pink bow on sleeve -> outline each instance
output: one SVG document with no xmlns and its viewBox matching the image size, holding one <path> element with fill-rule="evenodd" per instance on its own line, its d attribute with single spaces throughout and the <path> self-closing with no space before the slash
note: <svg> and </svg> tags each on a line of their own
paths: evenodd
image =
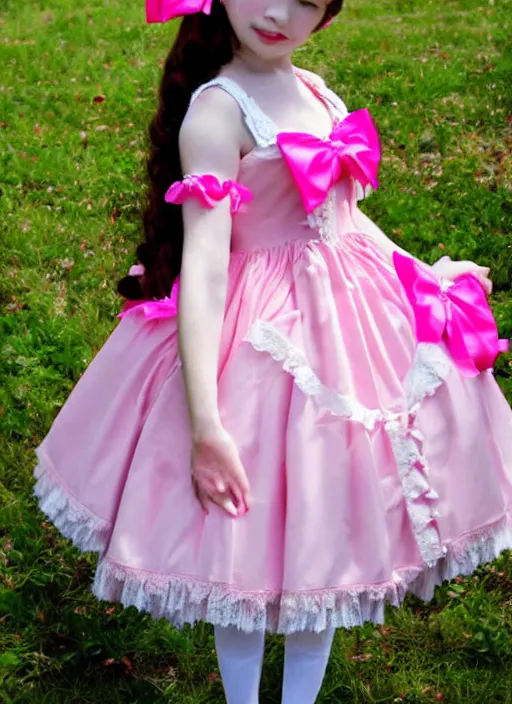
<svg viewBox="0 0 512 704">
<path fill-rule="evenodd" d="M 378 134 L 372 119 L 367 109 L 362 109 L 351 113 L 336 126 L 327 139 L 321 139 L 306 133 L 283 132 L 277 135 L 277 143 L 297 185 L 306 211 L 309 214 L 324 201 L 331 187 L 342 177 L 352 176 L 359 181 L 364 189 L 369 183 L 375 190 L 378 186 L 377 176 L 381 154 Z"/>
<path fill-rule="evenodd" d="M 146 0 L 146 19 L 147 23 L 162 23 L 181 16 L 203 12 L 208 15 L 211 12 L 212 0 Z"/>
<path fill-rule="evenodd" d="M 197 197 L 203 206 L 212 208 L 214 204 L 227 196 L 231 198 L 231 214 L 235 214 L 240 208 L 241 204 L 252 200 L 252 194 L 250 190 L 244 186 L 232 180 L 226 180 L 221 184 L 218 178 L 210 174 L 204 174 L 202 175 L 186 175 L 182 181 L 176 181 L 170 186 L 165 195 L 165 201 L 171 203 L 182 204 L 187 197 Z"/>
<path fill-rule="evenodd" d="M 141 302 L 125 306 L 121 313 L 116 317 L 121 318 L 135 311 L 142 311 L 146 320 L 165 319 L 176 317 L 178 313 L 179 275 L 175 280 L 172 287 L 170 296 L 160 299 L 156 299 L 151 301 L 145 300 Z"/>
<path fill-rule="evenodd" d="M 413 259 L 394 251 L 393 258 L 395 269 L 414 312 L 417 338 L 419 342 L 439 343 L 444 340 L 453 359 L 463 376 L 471 377 L 476 376 L 482 371 L 492 367 L 499 353 L 507 351 L 509 346 L 509 340 L 499 340 L 496 323 L 479 280 L 474 274 L 467 273 L 457 277 L 454 283 L 447 287 L 442 286 L 436 276 L 425 270 Z"/>
</svg>

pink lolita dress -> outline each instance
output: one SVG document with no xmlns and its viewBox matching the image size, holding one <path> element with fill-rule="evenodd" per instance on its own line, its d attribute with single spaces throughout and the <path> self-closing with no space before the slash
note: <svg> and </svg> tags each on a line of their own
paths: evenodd
<svg viewBox="0 0 512 704">
<path fill-rule="evenodd" d="M 400 605 L 407 590 L 429 601 L 436 585 L 459 574 L 467 574 L 512 546 L 512 413 L 493 376 L 492 363 L 504 344 L 500 342 L 481 287 L 471 274 L 451 284 L 436 277 L 434 268 L 403 255 L 357 207 L 357 201 L 376 184 L 379 140 L 366 110 L 351 113 L 317 76 L 297 69 L 297 75 L 331 111 L 334 130 L 328 138 L 276 132 L 274 124 L 235 82 L 222 76 L 200 87 L 192 98 L 213 84 L 222 87 L 238 102 L 257 146 L 241 160 L 236 183 L 187 177 L 169 190 L 168 200 L 198 197 L 206 207 L 230 196 L 233 213 L 229 283 L 219 363 L 219 406 L 224 426 L 235 439 L 251 484 L 254 505 L 246 515 L 234 519 L 214 505 L 206 516 L 194 495 L 190 475 L 190 427 L 177 339 L 176 286 L 170 298 L 129 307 L 70 395 L 38 449 L 35 491 L 41 508 L 61 532 L 79 548 L 99 555 L 92 591 L 100 600 L 119 601 L 179 626 L 198 621 L 283 633 L 384 622 L 384 604 Z"/>
</svg>

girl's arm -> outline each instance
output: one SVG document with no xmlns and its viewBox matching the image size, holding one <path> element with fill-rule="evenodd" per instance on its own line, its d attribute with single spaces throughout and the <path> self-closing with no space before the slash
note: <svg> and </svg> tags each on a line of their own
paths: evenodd
<svg viewBox="0 0 512 704">
<path fill-rule="evenodd" d="M 193 434 L 199 434 L 220 424 L 217 402 L 217 376 L 220 339 L 225 307 L 232 221 L 230 210 L 230 200 L 228 196 L 211 208 L 204 208 L 196 198 L 187 198 L 182 207 L 184 234 L 183 254 L 180 278 L 179 311 L 179 341 Z M 179 143 L 182 174 L 211 174 L 223 181 L 236 178 L 240 159 L 240 147 L 233 130 L 232 99 L 219 89 L 210 89 L 199 96 L 188 111 L 181 129 Z"/>
<path fill-rule="evenodd" d="M 192 437 L 192 473 L 196 483 L 196 492 L 205 510 L 208 499 L 220 504 L 230 513 L 234 514 L 248 506 L 248 483 L 234 443 L 222 427 L 218 406 L 217 381 L 221 333 L 225 310 L 232 221 L 229 196 L 215 204 L 213 208 L 206 208 L 195 198 L 187 198 L 183 204 L 184 243 L 180 280 L 178 323 L 179 346 L 188 402 Z M 219 88 L 212 88 L 198 96 L 188 111 L 180 131 L 179 144 L 182 173 L 195 175 L 210 174 L 216 176 L 220 182 L 236 179 L 240 160 L 240 146 L 244 137 L 243 125 L 238 107 L 231 97 Z"/>
</svg>

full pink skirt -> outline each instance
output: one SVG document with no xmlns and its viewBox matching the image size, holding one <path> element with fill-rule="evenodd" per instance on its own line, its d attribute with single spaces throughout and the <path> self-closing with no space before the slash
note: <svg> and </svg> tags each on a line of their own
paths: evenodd
<svg viewBox="0 0 512 704">
<path fill-rule="evenodd" d="M 233 254 L 219 369 L 219 400 L 223 423 L 236 441 L 251 484 L 254 505 L 244 517 L 233 519 L 214 505 L 206 516 L 193 494 L 190 475 L 190 433 L 183 377 L 178 352 L 176 319 L 148 321 L 137 311 L 122 319 L 80 379 L 38 450 L 35 491 L 42 510 L 80 550 L 100 553 L 92 591 L 100 599 L 123 602 L 180 626 L 198 621 L 285 633 L 384 622 L 384 603 L 400 605 L 408 590 L 429 601 L 436 585 L 459 574 L 467 574 L 512 546 L 512 413 L 490 370 L 475 378 L 462 378 L 443 347 L 415 343 L 412 313 L 394 271 L 364 235 L 348 234 L 334 247 L 318 242 L 292 242 L 280 247 Z"/>
</svg>

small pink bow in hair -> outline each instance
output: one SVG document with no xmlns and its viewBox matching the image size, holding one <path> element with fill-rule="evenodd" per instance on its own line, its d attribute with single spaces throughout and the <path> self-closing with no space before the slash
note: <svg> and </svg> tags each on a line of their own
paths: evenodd
<svg viewBox="0 0 512 704">
<path fill-rule="evenodd" d="M 359 181 L 364 188 L 369 184 L 374 188 L 378 187 L 377 176 L 381 153 L 378 134 L 372 119 L 367 109 L 362 109 L 351 113 L 339 123 L 325 140 L 306 133 L 281 132 L 277 137 L 277 143 L 297 185 L 306 211 L 309 214 L 324 201 L 331 187 L 343 176 L 352 176 Z"/>
<path fill-rule="evenodd" d="M 497 326 L 480 282 L 474 274 L 466 273 L 459 276 L 448 286 L 443 286 L 437 277 L 421 267 L 416 261 L 395 251 L 393 257 L 395 269 L 414 312 L 417 338 L 418 342 L 440 343 L 444 341 L 462 376 L 472 377 L 492 367 L 499 353 L 508 351 L 509 341 L 498 338 Z"/>
<path fill-rule="evenodd" d="M 181 16 L 203 12 L 208 15 L 211 12 L 212 0 L 146 0 L 146 19 L 147 23 L 162 23 Z"/>
</svg>

